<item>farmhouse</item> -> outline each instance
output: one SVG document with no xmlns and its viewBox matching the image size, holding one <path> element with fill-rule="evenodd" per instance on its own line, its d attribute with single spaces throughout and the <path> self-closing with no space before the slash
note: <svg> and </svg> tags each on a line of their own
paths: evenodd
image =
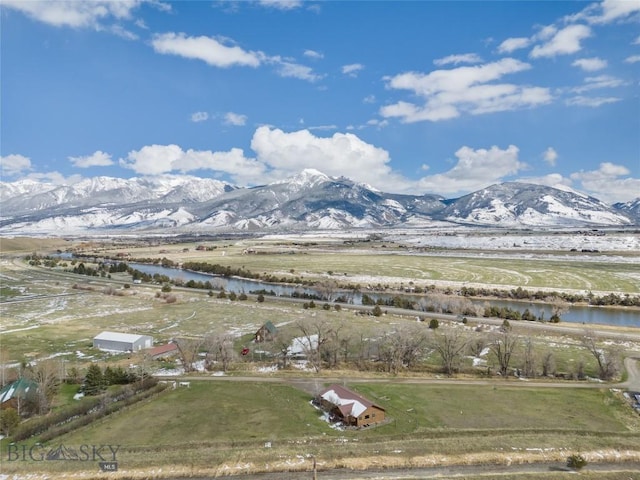
<svg viewBox="0 0 640 480">
<path fill-rule="evenodd" d="M 342 421 L 345 425 L 352 426 L 361 427 L 379 423 L 385 420 L 385 409 L 377 405 L 343 386 L 335 384 L 322 391 L 318 397 L 318 401 L 321 407 L 330 413 L 333 420 Z"/>
<path fill-rule="evenodd" d="M 20 378 L 17 380 L 4 386 L 0 391 L 0 406 L 2 409 L 9 408 L 13 408 L 20 411 L 20 403 L 25 401 L 34 400 L 37 394 L 38 384 L 25 378 Z"/>
<path fill-rule="evenodd" d="M 153 344 L 153 338 L 150 336 L 144 335 L 120 333 L 105 331 L 93 338 L 93 346 L 101 350 L 123 352 L 135 352 L 147 348 L 151 348 Z"/>
<path fill-rule="evenodd" d="M 277 333 L 277 329 L 276 328 L 271 321 L 267 321 L 264 325 L 260 327 L 254 336 L 254 342 L 259 343 L 266 341 L 272 341 Z"/>
</svg>

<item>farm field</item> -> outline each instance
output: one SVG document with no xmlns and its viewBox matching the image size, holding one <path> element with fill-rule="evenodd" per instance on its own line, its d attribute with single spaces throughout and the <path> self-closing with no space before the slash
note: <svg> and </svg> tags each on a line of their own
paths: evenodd
<svg viewBox="0 0 640 480">
<path fill-rule="evenodd" d="M 121 444 L 118 459 L 122 469 L 148 476 L 150 464 L 167 475 L 211 476 L 269 471 L 309 471 L 313 457 L 321 468 L 410 468 L 433 465 L 498 464 L 508 457 L 515 463 L 562 462 L 571 452 L 584 452 L 599 462 L 623 460 L 640 463 L 640 417 L 622 400 L 621 393 L 596 382 L 598 364 L 580 341 L 586 330 L 580 325 L 512 321 L 511 330 L 519 340 L 511 363 L 519 368 L 526 362 L 525 342 L 531 344 L 538 369 L 543 356 L 552 355 L 555 369 L 565 377 L 587 379 L 580 382 L 537 378 L 530 381 L 545 388 L 528 386 L 529 379 L 504 380 L 495 375 L 500 366 L 486 343 L 500 332 L 500 322 L 470 317 L 465 325 L 453 316 L 440 316 L 440 328 L 428 329 L 429 313 L 421 322 L 409 311 L 387 311 L 376 317 L 349 307 L 305 308 L 302 303 L 270 296 L 260 303 L 254 294 L 236 302 L 198 289 L 173 288 L 174 301 L 167 303 L 158 284 L 131 285 L 130 275 L 115 273 L 111 279 L 85 276 L 26 265 L 20 257 L 33 251 L 48 252 L 73 246 L 14 242 L 0 257 L 1 294 L 0 339 L 3 364 L 13 371 L 32 362 L 53 360 L 61 371 L 74 367 L 82 371 L 90 364 L 121 366 L 160 375 L 182 375 L 175 360 L 150 360 L 140 353 L 111 354 L 92 348 L 92 337 L 104 330 L 153 335 L 156 345 L 175 339 L 195 339 L 217 334 L 233 336 L 234 357 L 226 373 L 214 369 L 189 373 L 190 388 L 170 390 L 49 442 L 53 444 Z M 419 255 L 393 244 L 349 245 L 331 240 L 304 245 L 280 240 L 218 241 L 210 251 L 196 250 L 198 243 L 141 246 L 105 243 L 82 244 L 82 252 L 113 255 L 124 252 L 134 257 L 170 258 L 173 262 L 206 261 L 255 271 L 348 283 L 390 286 L 469 285 L 555 289 L 584 291 L 588 283 L 616 293 L 640 291 L 638 264 L 632 254 L 569 258 L 547 254 L 525 259 L 521 255 L 450 251 Z M 456 332 L 479 347 L 474 355 L 467 353 L 461 358 L 454 385 L 442 384 L 441 358 L 430 342 L 415 366 L 392 373 L 381 361 L 358 367 L 357 356 L 376 356 L 368 349 L 382 338 L 419 333 L 432 343 L 441 331 Z M 254 332 L 268 320 L 277 326 L 280 337 L 288 340 L 301 334 L 301 325 L 320 325 L 346 340 L 341 355 L 354 359 L 316 372 L 302 360 L 278 370 L 279 344 L 256 346 L 252 342 Z M 314 392 L 333 378 L 352 379 L 352 388 L 386 408 L 390 422 L 360 431 L 332 429 L 309 403 Z M 626 356 L 640 353 L 639 328 L 596 326 L 599 332 L 610 337 L 601 344 Z M 27 462 L 2 466 L 9 473 L 76 474 L 84 465 L 67 463 L 39 465 Z M 64 386 L 64 403 L 72 402 L 73 388 Z M 251 353 L 244 358 L 238 352 L 248 346 Z"/>
<path fill-rule="evenodd" d="M 188 243 L 177 245 L 132 246 L 112 248 L 106 246 L 84 250 L 112 256 L 125 252 L 135 258 L 167 258 L 176 263 L 187 262 L 206 262 L 244 269 L 257 273 L 268 273 L 280 276 L 301 276 L 305 278 L 331 278 L 340 283 L 358 284 L 362 287 L 379 284 L 394 286 L 413 282 L 415 286 L 444 285 L 488 286 L 503 288 L 548 289 L 552 290 L 633 293 L 640 291 L 640 260 L 636 254 L 615 252 L 609 255 L 573 256 L 566 254 L 505 252 L 444 250 L 427 253 L 394 243 L 352 244 L 345 246 L 343 242 L 331 241 L 306 243 L 262 240 L 243 240 L 232 243 L 218 242 Z M 207 251 L 196 251 L 197 245 L 204 245 L 214 249 Z"/>
<path fill-rule="evenodd" d="M 448 386 L 357 384 L 354 389 L 386 407 L 390 419 L 387 424 L 361 431 L 332 429 L 309 402 L 313 395 L 283 384 L 216 380 L 192 382 L 189 388 L 179 388 L 57 439 L 56 443 L 71 445 L 88 444 L 121 445 L 118 460 L 122 468 L 134 470 L 152 465 L 154 469 L 192 469 L 196 473 L 248 473 L 276 468 L 307 469 L 310 458 L 316 458 L 321 469 L 347 466 L 374 467 L 380 459 L 392 458 L 395 467 L 427 465 L 437 458 L 446 463 L 466 454 L 490 463 L 503 454 L 532 459 L 560 460 L 572 451 L 598 452 L 605 457 L 615 450 L 620 454 L 640 448 L 639 419 L 616 395 L 607 390 L 551 389 L 542 390 L 496 386 Z M 25 466 L 17 463 L 9 466 L 10 472 Z"/>
</svg>

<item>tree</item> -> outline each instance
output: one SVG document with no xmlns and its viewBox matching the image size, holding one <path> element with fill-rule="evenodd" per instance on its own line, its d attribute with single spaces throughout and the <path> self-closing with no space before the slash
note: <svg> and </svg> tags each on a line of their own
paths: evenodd
<svg viewBox="0 0 640 480">
<path fill-rule="evenodd" d="M 162 286 L 161 291 L 164 293 L 168 293 L 172 291 L 172 288 L 170 284 L 168 283 L 166 283 Z"/>
<path fill-rule="evenodd" d="M 532 337 L 528 337 L 524 340 L 523 365 L 523 375 L 528 378 L 532 378 L 536 376 L 536 356 L 534 348 L 534 343 Z"/>
<path fill-rule="evenodd" d="M 551 376 L 555 374 L 556 365 L 554 356 L 552 352 L 546 352 L 542 358 L 542 375 L 546 377 L 547 376 Z"/>
<path fill-rule="evenodd" d="M 209 353 L 207 356 L 207 368 L 211 368 L 211 361 L 219 362 L 222 367 L 222 371 L 226 372 L 230 364 L 235 357 L 235 352 L 233 348 L 233 337 L 226 334 L 211 334 L 206 337 L 205 343 Z"/>
<path fill-rule="evenodd" d="M 372 315 L 378 317 L 382 315 L 382 310 L 380 306 L 376 304 L 372 310 Z"/>
<path fill-rule="evenodd" d="M 57 392 L 60 381 L 60 370 L 59 365 L 54 359 L 39 361 L 28 367 L 26 373 L 28 378 L 35 382 L 38 386 L 37 391 L 36 408 L 39 414 L 45 414 L 49 412 L 52 401 Z"/>
<path fill-rule="evenodd" d="M 9 437 L 15 430 L 21 421 L 20 416 L 17 411 L 13 408 L 4 408 L 0 410 L 0 431 L 4 436 Z"/>
<path fill-rule="evenodd" d="M 320 371 L 322 367 L 322 350 L 329 339 L 332 330 L 326 320 L 316 318 L 312 320 L 297 321 L 297 325 L 303 335 L 300 344 L 307 359 L 316 372 Z"/>
<path fill-rule="evenodd" d="M 429 323 L 429 329 L 433 329 L 434 330 L 438 328 L 439 326 L 439 322 L 437 319 L 433 318 L 432 318 Z"/>
<path fill-rule="evenodd" d="M 441 359 L 444 373 L 450 377 L 454 372 L 458 370 L 460 360 L 465 352 L 468 343 L 461 330 L 448 328 L 449 329 L 442 329 L 441 333 L 434 334 L 433 339 L 431 343 L 433 348 L 437 351 Z"/>
<path fill-rule="evenodd" d="M 99 366 L 93 362 L 88 368 L 86 375 L 85 373 L 84 388 L 84 394 L 87 396 L 91 396 L 100 394 L 106 387 L 106 384 L 103 373 Z"/>
<path fill-rule="evenodd" d="M 259 294 L 256 299 L 258 303 L 261 303 L 265 301 L 265 298 L 263 294 Z"/>
<path fill-rule="evenodd" d="M 503 376 L 507 375 L 511 359 L 517 343 L 517 337 L 510 332 L 510 330 L 505 330 L 493 337 L 493 339 L 490 348 L 497 360 L 500 368 L 500 372 Z"/>
<path fill-rule="evenodd" d="M 593 355 L 597 362 L 599 370 L 599 378 L 607 381 L 612 379 L 620 372 L 620 353 L 618 349 L 612 346 L 607 348 L 602 348 L 597 345 L 597 337 L 593 331 L 586 331 L 582 339 L 583 346 Z"/>
<path fill-rule="evenodd" d="M 199 352 L 204 342 L 204 338 L 181 338 L 176 343 L 178 350 L 179 356 L 185 372 L 190 372 L 194 370 L 194 365 L 197 360 Z"/>
</svg>

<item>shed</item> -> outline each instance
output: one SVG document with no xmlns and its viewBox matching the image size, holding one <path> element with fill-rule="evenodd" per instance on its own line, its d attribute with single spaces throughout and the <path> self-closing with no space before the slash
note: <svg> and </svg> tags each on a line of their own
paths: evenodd
<svg viewBox="0 0 640 480">
<path fill-rule="evenodd" d="M 131 334 L 105 331 L 93 338 L 93 346 L 101 350 L 121 352 L 136 352 L 153 346 L 153 338 L 147 335 Z"/>
<path fill-rule="evenodd" d="M 277 334 L 277 330 L 271 321 L 267 321 L 264 325 L 261 326 L 259 330 L 255 333 L 254 337 L 255 343 L 260 343 L 266 341 L 272 341 Z"/>
<path fill-rule="evenodd" d="M 318 400 L 322 408 L 328 411 L 334 419 L 341 421 L 346 425 L 351 426 L 361 427 L 379 423 L 384 421 L 386 412 L 384 408 L 378 405 L 350 390 L 340 385 L 334 384 L 322 391 L 319 395 Z"/>
<path fill-rule="evenodd" d="M 178 347 L 176 343 L 169 343 L 164 345 L 160 345 L 152 348 L 146 353 L 153 359 L 159 359 L 168 357 L 178 353 Z"/>
</svg>

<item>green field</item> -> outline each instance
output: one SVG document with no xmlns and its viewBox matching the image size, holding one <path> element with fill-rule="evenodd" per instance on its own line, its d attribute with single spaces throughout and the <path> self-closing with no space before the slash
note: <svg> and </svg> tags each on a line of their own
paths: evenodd
<svg viewBox="0 0 640 480">
<path fill-rule="evenodd" d="M 356 460 L 372 466 L 376 458 L 391 456 L 401 466 L 426 456 L 459 456 L 470 455 L 490 459 L 503 452 L 519 455 L 545 450 L 550 458 L 570 452 L 615 449 L 640 450 L 639 422 L 637 416 L 618 397 L 607 390 L 553 389 L 540 390 L 510 387 L 356 384 L 353 388 L 383 406 L 387 411 L 389 422 L 378 427 L 362 430 L 337 431 L 320 419 L 320 413 L 310 405 L 311 395 L 284 384 L 216 380 L 192 382 L 190 388 L 182 387 L 127 409 L 51 442 L 64 445 L 98 444 L 122 445 L 118 457 L 121 468 L 161 467 L 165 466 L 215 469 L 227 464 L 251 464 L 251 471 L 262 470 L 264 466 L 314 456 L 325 465 L 344 466 Z"/>
</svg>

